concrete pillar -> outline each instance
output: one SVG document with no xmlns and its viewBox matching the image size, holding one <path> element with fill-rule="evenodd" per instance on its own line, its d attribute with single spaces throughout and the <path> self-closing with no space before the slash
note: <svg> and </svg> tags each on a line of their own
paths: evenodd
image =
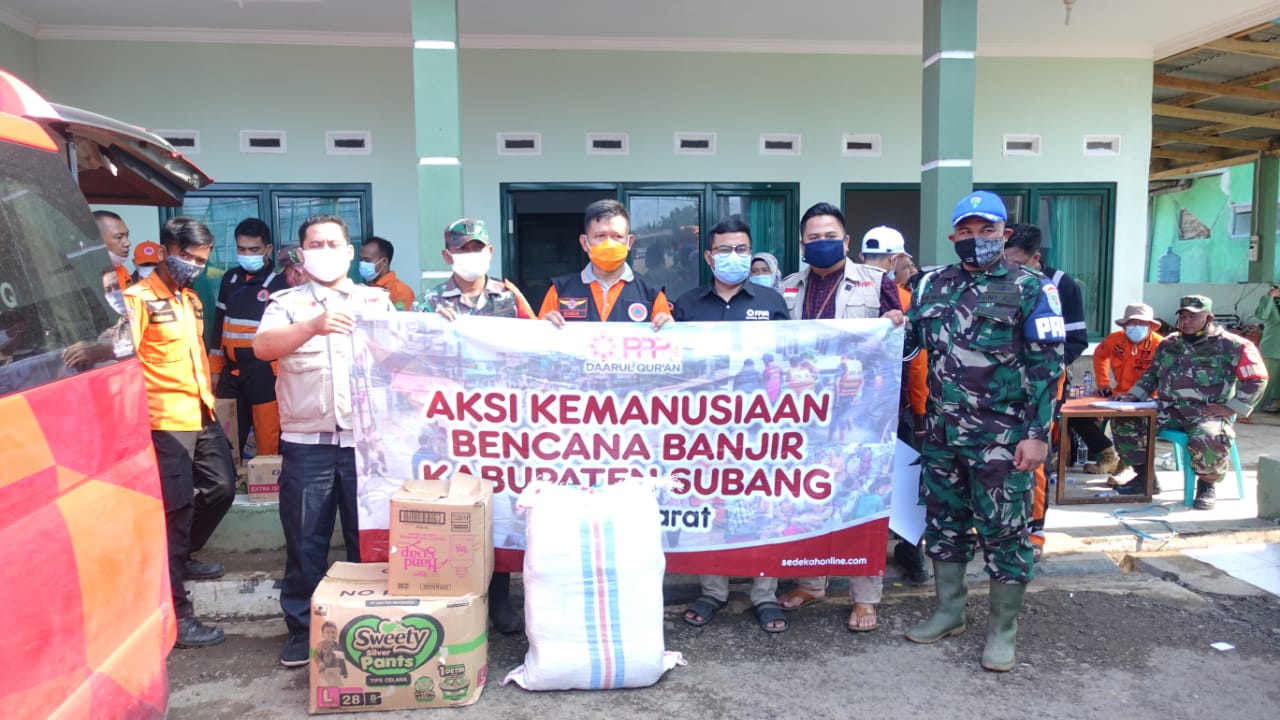
<svg viewBox="0 0 1280 720">
<path fill-rule="evenodd" d="M 436 257 L 443 246 L 442 234 L 445 227 L 463 215 L 457 13 L 456 0 L 412 0 L 412 17 L 416 150 L 418 157 L 418 214 L 419 258 Z M 424 289 L 420 274 L 411 284 L 418 290 Z"/>
<path fill-rule="evenodd" d="M 1252 282 L 1274 282 L 1278 279 L 1275 275 L 1276 239 L 1277 226 L 1275 209 L 1280 198 L 1280 158 L 1266 156 L 1257 160 L 1253 197 L 1253 222 L 1258 251 L 1257 260 L 1249 263 L 1248 279 Z"/>
<path fill-rule="evenodd" d="M 951 212 L 957 202 L 972 190 L 972 154 L 976 75 L 974 58 L 976 46 L 977 0 L 924 0 L 923 51 L 922 145 L 920 251 L 919 265 L 949 264 L 955 260 L 949 241 Z"/>
</svg>

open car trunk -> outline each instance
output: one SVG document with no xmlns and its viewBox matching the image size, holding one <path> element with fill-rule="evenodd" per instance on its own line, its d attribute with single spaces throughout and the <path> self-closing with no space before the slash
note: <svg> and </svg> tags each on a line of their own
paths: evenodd
<svg viewBox="0 0 1280 720">
<path fill-rule="evenodd" d="M 37 93 L 15 76 L 0 70 L 0 111 L 29 119 L 43 126 L 57 145 L 88 203 L 160 206 L 180 206 L 185 193 L 208 186 L 213 180 L 193 163 L 186 159 L 163 138 L 142 128 L 82 109 L 47 102 Z"/>
<path fill-rule="evenodd" d="M 180 206 L 185 193 L 210 185 L 211 178 L 179 153 L 162 137 L 138 127 L 82 109 L 50 103 L 58 118 L 36 117 L 31 118 L 47 128 L 60 148 L 87 201 L 91 203 L 160 206 Z"/>
</svg>

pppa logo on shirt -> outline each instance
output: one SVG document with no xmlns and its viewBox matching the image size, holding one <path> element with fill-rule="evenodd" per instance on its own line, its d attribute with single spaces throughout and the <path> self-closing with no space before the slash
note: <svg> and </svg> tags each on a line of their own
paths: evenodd
<svg viewBox="0 0 1280 720">
<path fill-rule="evenodd" d="M 682 348 L 655 333 L 637 336 L 618 336 L 603 334 L 597 335 L 589 344 L 590 357 L 583 362 L 583 371 L 590 374 L 624 373 L 641 374 L 682 373 Z"/>
</svg>

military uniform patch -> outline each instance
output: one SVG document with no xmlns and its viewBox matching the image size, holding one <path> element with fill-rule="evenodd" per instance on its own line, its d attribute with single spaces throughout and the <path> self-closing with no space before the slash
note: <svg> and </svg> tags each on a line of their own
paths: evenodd
<svg viewBox="0 0 1280 720">
<path fill-rule="evenodd" d="M 1052 311 L 1060 315 L 1063 308 L 1060 295 L 1056 286 L 1051 283 L 1043 283 L 1041 288 L 1047 300 Z"/>
</svg>

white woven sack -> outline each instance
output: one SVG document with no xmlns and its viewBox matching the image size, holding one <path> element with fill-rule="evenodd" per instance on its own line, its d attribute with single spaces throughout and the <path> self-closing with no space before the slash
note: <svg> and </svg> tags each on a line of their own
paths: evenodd
<svg viewBox="0 0 1280 720">
<path fill-rule="evenodd" d="M 663 576 L 665 567 L 657 502 L 651 485 L 633 482 L 593 489 L 545 484 L 527 489 L 517 507 L 525 511 L 526 541 L 523 575 L 526 627 L 529 647 L 524 664 L 509 672 L 502 684 L 513 681 L 528 690 L 595 689 L 650 686 L 668 669 L 684 662 L 679 653 L 664 653 Z"/>
</svg>

